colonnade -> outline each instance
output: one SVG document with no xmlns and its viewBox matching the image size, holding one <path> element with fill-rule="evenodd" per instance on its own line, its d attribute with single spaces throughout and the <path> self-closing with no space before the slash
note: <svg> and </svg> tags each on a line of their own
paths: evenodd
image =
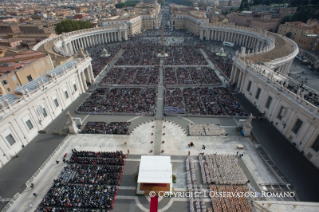
<svg viewBox="0 0 319 212">
<path fill-rule="evenodd" d="M 234 44 L 247 47 L 249 48 L 253 48 L 255 52 L 258 52 L 262 50 L 266 45 L 265 40 L 262 38 L 254 37 L 256 36 L 246 33 L 248 34 L 243 34 L 238 32 L 232 31 L 220 30 L 216 28 L 217 29 L 201 29 L 200 34 L 200 38 L 202 41 L 205 37 L 206 40 L 223 41 L 234 43 Z"/>
<path fill-rule="evenodd" d="M 63 51 L 68 54 L 72 55 L 81 48 L 87 48 L 92 46 L 104 44 L 112 42 L 121 42 L 123 39 L 126 40 L 128 39 L 127 30 L 122 30 L 124 31 L 107 32 L 103 32 L 98 34 L 89 34 L 85 35 L 85 34 L 80 37 L 78 36 L 73 39 L 69 39 L 72 41 L 66 41 L 68 40 L 63 41 L 62 46 Z"/>
</svg>

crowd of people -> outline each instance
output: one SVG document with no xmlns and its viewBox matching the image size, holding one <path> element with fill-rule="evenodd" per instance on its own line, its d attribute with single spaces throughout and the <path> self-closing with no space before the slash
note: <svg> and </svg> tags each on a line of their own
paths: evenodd
<svg viewBox="0 0 319 212">
<path fill-rule="evenodd" d="M 197 67 L 199 68 L 191 67 L 182 67 L 176 68 L 170 67 L 166 67 L 164 70 L 164 83 L 168 85 L 177 85 L 175 84 L 184 85 L 190 84 L 195 85 L 201 85 L 216 84 L 221 83 L 221 81 L 214 71 L 213 69 L 206 67 Z"/>
<path fill-rule="evenodd" d="M 133 48 L 127 48 L 125 51 L 118 60 L 116 64 L 117 65 L 159 65 L 160 59 L 157 55 L 157 54 L 161 52 L 160 48 L 158 47 L 148 47 L 144 44 L 140 46 L 136 45 L 135 44 Z"/>
<path fill-rule="evenodd" d="M 212 124 L 189 124 L 189 135 L 197 135 L 195 136 L 201 135 L 214 136 L 218 135 L 223 135 L 226 133 L 224 129 L 220 128 L 218 125 Z"/>
<path fill-rule="evenodd" d="M 220 87 L 214 87 L 213 89 L 205 88 L 184 88 L 183 93 L 186 109 L 187 114 L 210 115 L 220 115 L 241 116 L 247 116 L 247 113 L 245 111 L 232 95 L 228 89 Z"/>
<path fill-rule="evenodd" d="M 101 84 L 107 84 L 109 85 L 113 84 L 130 85 L 134 84 L 135 85 L 157 85 L 159 81 L 159 70 L 160 69 L 151 67 L 149 68 L 125 68 L 127 69 L 121 68 L 114 68 L 109 71 L 108 72 L 104 78 L 102 79 Z"/>
<path fill-rule="evenodd" d="M 165 114 L 185 114 L 185 109 L 183 99 L 182 92 L 180 89 L 176 88 L 170 88 L 166 90 L 165 91 L 165 101 L 164 110 Z"/>
<path fill-rule="evenodd" d="M 235 196 L 227 197 L 229 196 L 221 197 L 215 197 L 211 194 L 212 203 L 212 208 L 213 210 L 210 209 L 209 211 L 215 211 L 213 212 L 219 211 L 228 212 L 237 211 L 246 212 L 250 212 L 252 211 L 250 206 L 249 206 L 247 198 L 242 195 L 243 196 Z M 236 193 L 240 194 L 243 193 L 248 192 L 248 188 L 244 186 L 222 185 L 224 186 L 209 185 L 210 193 L 213 194 L 217 194 L 217 192 L 226 193 L 231 193 L 236 194 Z"/>
<path fill-rule="evenodd" d="M 223 57 L 216 55 L 216 52 L 212 52 L 212 49 L 209 47 L 205 47 L 205 51 L 208 56 L 212 61 L 215 65 L 215 66 L 221 70 L 228 79 L 230 78 L 233 62 L 232 58 L 232 54 L 228 55 L 225 57 Z"/>
<path fill-rule="evenodd" d="M 117 43 L 113 44 L 96 46 L 93 46 L 86 49 L 88 51 L 89 55 L 92 59 L 92 61 L 91 62 L 94 76 L 95 78 L 114 57 L 119 51 L 121 49 L 121 45 Z M 105 49 L 106 49 L 110 55 L 109 57 L 102 57 L 103 51 Z"/>
<path fill-rule="evenodd" d="M 192 46 L 187 46 L 189 47 L 169 47 L 165 48 L 165 52 L 169 55 L 169 57 L 165 57 L 164 62 L 165 65 L 208 65 L 208 64 L 202 53 L 201 53 L 199 49 Z"/>
<path fill-rule="evenodd" d="M 116 186 L 100 185 L 90 185 L 84 184 L 86 185 L 68 184 L 54 183 L 40 205 L 40 208 L 46 208 L 52 206 L 56 207 L 75 208 L 82 208 L 111 209 L 112 207 L 114 198 L 117 190 Z"/>
<path fill-rule="evenodd" d="M 87 122 L 87 123 L 84 128 L 84 129 L 81 130 L 80 133 L 85 134 L 128 134 L 129 132 L 129 125 L 132 123 L 128 122 L 109 122 L 111 123 L 103 122 Z"/>
<path fill-rule="evenodd" d="M 110 165 L 114 165 L 121 166 L 125 164 L 125 160 L 123 160 L 127 157 L 121 151 L 113 152 L 96 152 L 78 151 L 74 151 L 72 155 L 68 161 L 65 161 L 72 165 L 74 163 L 79 164 L 87 164 Z"/>
<path fill-rule="evenodd" d="M 84 184 L 93 184 L 114 185 L 118 185 L 120 177 L 123 167 L 119 166 L 114 166 L 100 165 L 96 166 L 88 165 L 76 164 L 72 164 L 65 167 L 64 166 L 64 171 L 62 172 L 61 173 L 57 180 L 55 180 L 55 183 L 61 183 Z"/>
<path fill-rule="evenodd" d="M 75 149 L 72 150 L 72 155 L 78 157 L 94 157 L 111 158 L 126 158 L 126 154 L 122 154 L 124 153 L 122 151 L 110 152 L 102 152 L 84 151 L 78 151 Z"/>
<path fill-rule="evenodd" d="M 228 155 L 210 154 L 205 156 L 206 162 L 207 163 L 210 177 L 210 179 L 206 181 L 210 184 L 211 183 L 219 185 L 226 185 L 224 184 L 233 185 L 243 185 L 247 183 L 248 181 L 242 169 L 238 164 L 238 160 L 235 155 Z"/>
<path fill-rule="evenodd" d="M 54 180 L 54 184 L 50 189 L 36 211 L 39 212 L 64 212 L 68 211 L 91 212 L 106 212 L 112 210 L 117 192 L 117 186 L 120 182 L 123 169 L 125 155 L 121 151 L 111 152 L 76 151 L 78 150 L 72 148 L 72 154 L 71 159 L 63 162 L 69 163 L 60 174 L 58 179 Z"/>
<path fill-rule="evenodd" d="M 149 88 L 115 88 L 111 89 L 105 88 L 99 88 L 94 90 L 92 94 L 81 104 L 76 112 L 83 113 L 105 114 L 112 113 L 145 113 L 154 114 L 156 110 L 157 89 Z"/>
</svg>

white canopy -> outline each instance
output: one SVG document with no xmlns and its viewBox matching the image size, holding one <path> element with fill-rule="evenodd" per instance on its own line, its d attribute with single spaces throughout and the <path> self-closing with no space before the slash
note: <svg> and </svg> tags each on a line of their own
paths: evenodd
<svg viewBox="0 0 319 212">
<path fill-rule="evenodd" d="M 141 160 L 139 170 L 138 179 L 137 183 L 172 183 L 172 169 L 171 160 L 170 156 L 141 156 Z"/>
</svg>

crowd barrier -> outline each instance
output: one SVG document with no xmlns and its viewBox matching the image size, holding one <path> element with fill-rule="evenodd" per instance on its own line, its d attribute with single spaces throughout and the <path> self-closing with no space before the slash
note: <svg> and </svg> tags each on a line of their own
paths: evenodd
<svg viewBox="0 0 319 212">
<path fill-rule="evenodd" d="M 20 195 L 19 193 L 16 193 L 6 206 L 0 211 L 2 212 L 6 212 L 11 206 Z"/>
<path fill-rule="evenodd" d="M 25 183 L 26 187 L 30 187 L 30 185 L 33 181 L 38 175 L 45 166 L 51 159 L 54 155 L 60 148 L 65 142 L 69 136 L 69 133 L 63 140 L 56 148 L 43 164 L 41 166 L 33 175 L 29 180 Z"/>
<path fill-rule="evenodd" d="M 174 116 L 179 117 L 177 116 L 186 117 L 200 117 L 204 118 L 202 117 L 206 118 L 204 117 L 215 118 L 233 118 L 246 119 L 249 117 L 247 116 L 231 116 L 227 115 L 223 116 L 215 115 L 204 115 L 188 114 L 166 114 L 166 113 L 163 115 L 170 116 Z"/>
</svg>

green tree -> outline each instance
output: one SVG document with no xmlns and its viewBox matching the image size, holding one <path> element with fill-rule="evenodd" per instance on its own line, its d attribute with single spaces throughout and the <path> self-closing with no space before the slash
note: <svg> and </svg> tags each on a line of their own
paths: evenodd
<svg viewBox="0 0 319 212">
<path fill-rule="evenodd" d="M 78 20 L 80 21 L 70 20 L 66 20 L 62 21 L 56 25 L 55 30 L 57 34 L 60 34 L 64 32 L 70 32 L 83 29 L 91 28 L 94 26 L 88 21 L 84 21 Z"/>
<path fill-rule="evenodd" d="M 164 6 L 165 4 L 165 0 L 159 0 L 157 1 L 160 5 L 161 3 L 161 6 Z"/>
<path fill-rule="evenodd" d="M 282 19 L 281 24 L 285 24 L 285 23 L 290 21 L 291 18 L 288 16 L 286 16 Z"/>
</svg>

